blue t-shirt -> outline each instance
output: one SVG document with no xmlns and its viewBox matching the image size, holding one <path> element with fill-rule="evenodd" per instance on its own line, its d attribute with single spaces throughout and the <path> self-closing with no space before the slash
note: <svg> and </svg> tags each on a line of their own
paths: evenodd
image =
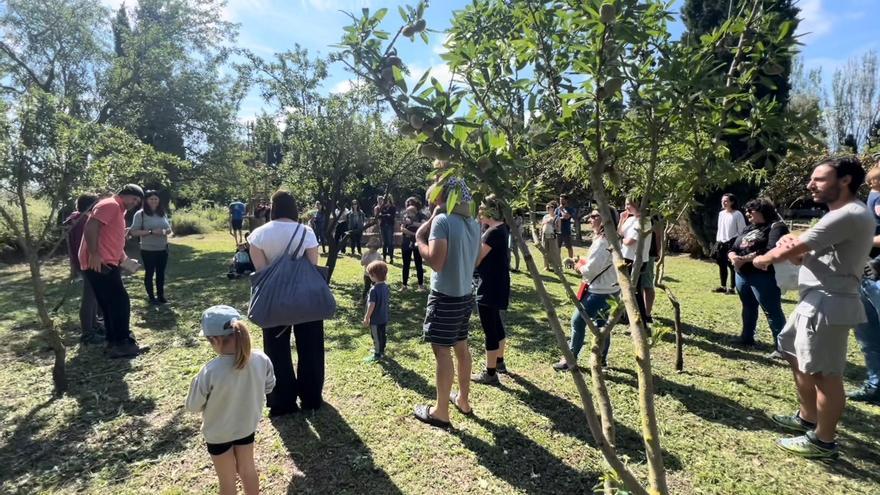
<svg viewBox="0 0 880 495">
<path fill-rule="evenodd" d="M 431 279 L 431 290 L 453 297 L 461 297 L 471 293 L 476 260 L 480 249 L 481 238 L 479 224 L 472 218 L 467 218 L 457 214 L 450 215 L 445 213 L 437 216 L 432 223 L 429 240 L 442 239 L 447 240 L 447 254 L 443 269 L 439 272 L 433 272 Z"/>
<path fill-rule="evenodd" d="M 385 282 L 375 284 L 370 288 L 367 300 L 368 304 L 375 303 L 375 307 L 370 319 L 370 325 L 380 325 L 387 324 L 389 320 L 389 311 L 390 289 Z"/>
<path fill-rule="evenodd" d="M 229 205 L 229 210 L 232 216 L 232 219 L 237 220 L 241 220 L 244 218 L 246 211 L 246 206 L 244 203 L 236 201 Z"/>
<path fill-rule="evenodd" d="M 555 213 L 555 217 L 561 219 L 561 229 L 560 233 L 563 235 L 571 235 L 571 228 L 572 220 L 576 214 L 576 209 L 571 207 L 566 207 L 564 208 L 560 206 L 556 209 Z M 563 218 L 563 216 L 566 211 L 571 217 L 567 219 Z"/>
</svg>

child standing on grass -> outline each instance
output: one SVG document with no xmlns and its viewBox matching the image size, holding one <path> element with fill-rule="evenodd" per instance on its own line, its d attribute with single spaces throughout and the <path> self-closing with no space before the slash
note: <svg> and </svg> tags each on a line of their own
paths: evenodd
<svg viewBox="0 0 880 495">
<path fill-rule="evenodd" d="M 378 259 L 368 264 L 366 270 L 372 284 L 367 300 L 366 313 L 363 320 L 363 325 L 370 328 L 374 346 L 374 354 L 365 358 L 364 362 L 374 362 L 383 358 L 387 339 L 386 334 L 386 326 L 388 321 L 390 290 L 386 282 L 388 268 L 386 263 Z"/>
<path fill-rule="evenodd" d="M 186 401 L 186 409 L 203 415 L 202 431 L 219 480 L 220 495 L 233 495 L 237 493 L 236 476 L 240 478 L 246 495 L 255 495 L 259 494 L 259 480 L 254 459 L 255 430 L 261 418 L 265 395 L 270 393 L 276 384 L 273 367 L 268 357 L 260 351 L 252 350 L 248 330 L 239 313 L 231 306 L 219 305 L 210 307 L 203 313 L 201 321 L 202 333 L 207 339 L 218 356 L 205 365 L 193 380 Z"/>
<path fill-rule="evenodd" d="M 364 284 L 361 296 L 361 301 L 364 302 L 371 287 L 372 283 L 367 271 L 367 268 L 372 261 L 380 260 L 382 257 L 378 250 L 381 245 L 380 239 L 376 236 L 372 236 L 367 243 L 367 251 L 362 255 L 361 264 L 364 270 L 363 280 Z"/>
</svg>

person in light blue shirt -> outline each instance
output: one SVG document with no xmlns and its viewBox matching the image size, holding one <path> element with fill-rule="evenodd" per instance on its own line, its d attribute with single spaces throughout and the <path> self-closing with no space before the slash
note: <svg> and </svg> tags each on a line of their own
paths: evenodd
<svg viewBox="0 0 880 495">
<path fill-rule="evenodd" d="M 429 191 L 428 198 L 436 197 L 433 215 L 416 231 L 417 245 L 424 262 L 432 268 L 431 291 L 428 298 L 423 329 L 425 340 L 431 344 L 437 363 L 436 389 L 437 393 L 435 406 L 417 405 L 413 413 L 417 419 L 430 425 L 443 428 L 449 428 L 449 402 L 453 403 L 463 414 L 471 414 L 471 409 L 468 400 L 472 362 L 467 342 L 470 316 L 474 305 L 474 297 L 472 291 L 473 275 L 481 243 L 479 226 L 470 213 L 471 195 L 463 179 L 453 177 L 443 184 L 435 184 L 431 189 L 442 188 L 438 196 Z M 458 364 L 459 392 L 451 393 L 455 369 L 452 362 L 452 349 Z M 447 199 L 452 191 L 457 191 L 460 202 L 447 209 Z"/>
<path fill-rule="evenodd" d="M 243 243 L 244 239 L 242 231 L 243 221 L 246 214 L 247 207 L 243 202 L 236 200 L 229 205 L 230 223 L 230 232 L 233 236 L 237 245 Z"/>
</svg>

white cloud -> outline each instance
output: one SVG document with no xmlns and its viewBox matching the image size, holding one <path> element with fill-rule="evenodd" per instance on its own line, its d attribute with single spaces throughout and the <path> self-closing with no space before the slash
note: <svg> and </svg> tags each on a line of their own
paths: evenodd
<svg viewBox="0 0 880 495">
<path fill-rule="evenodd" d="M 300 4 L 304 7 L 310 7 L 313 9 L 320 11 L 334 11 L 339 10 L 350 11 L 370 6 L 370 0 L 300 0 Z"/>
<path fill-rule="evenodd" d="M 798 4 L 801 10 L 800 15 L 801 21 L 798 28 L 798 34 L 802 34 L 804 39 L 818 38 L 830 32 L 834 23 L 833 17 L 825 10 L 822 4 L 822 0 L 804 0 Z"/>
<path fill-rule="evenodd" d="M 348 79 L 337 82 L 330 90 L 330 93 L 335 94 L 343 94 L 349 92 L 357 86 L 358 82 L 352 79 Z"/>
</svg>

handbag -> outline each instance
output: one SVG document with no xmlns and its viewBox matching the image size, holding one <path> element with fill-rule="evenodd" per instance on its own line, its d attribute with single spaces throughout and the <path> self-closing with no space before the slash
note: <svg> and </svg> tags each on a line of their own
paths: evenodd
<svg viewBox="0 0 880 495">
<path fill-rule="evenodd" d="M 588 281 L 582 281 L 578 289 L 577 296 L 578 301 L 582 301 L 589 293 L 589 287 L 592 282 L 596 280 L 608 270 L 609 270 L 614 263 L 611 263 L 596 275 L 592 280 Z"/>
<path fill-rule="evenodd" d="M 326 276 L 300 252 L 306 233 L 299 223 L 285 249 L 284 255 L 280 256 L 268 266 L 250 275 L 251 293 L 247 317 L 262 328 L 296 325 L 300 323 L 324 320 L 332 318 L 336 310 L 336 301 L 329 287 Z M 303 233 L 296 250 L 291 255 L 289 249 L 294 239 L 302 229 Z"/>
</svg>

